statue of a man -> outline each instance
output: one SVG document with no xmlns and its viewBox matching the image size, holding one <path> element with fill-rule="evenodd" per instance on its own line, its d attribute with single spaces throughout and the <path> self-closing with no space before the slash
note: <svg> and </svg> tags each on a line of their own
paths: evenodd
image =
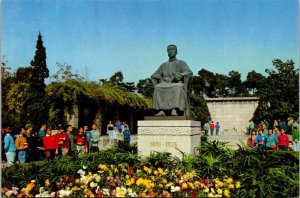
<svg viewBox="0 0 300 198">
<path fill-rule="evenodd" d="M 167 52 L 170 60 L 160 65 L 158 69 L 151 77 L 152 82 L 154 86 L 153 103 L 153 109 L 160 111 L 156 115 L 160 116 L 164 116 L 167 110 L 171 110 L 171 115 L 175 116 L 178 115 L 178 111 L 185 111 L 187 107 L 187 91 L 184 89 L 188 88 L 184 86 L 184 78 L 192 76 L 192 72 L 188 66 L 186 62 L 176 59 L 177 51 L 177 47 L 174 45 L 169 45 L 167 48 Z"/>
</svg>

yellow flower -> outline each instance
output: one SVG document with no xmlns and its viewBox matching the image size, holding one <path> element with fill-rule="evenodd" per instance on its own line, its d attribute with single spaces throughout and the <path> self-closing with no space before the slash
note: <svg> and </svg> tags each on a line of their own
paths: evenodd
<svg viewBox="0 0 300 198">
<path fill-rule="evenodd" d="M 139 186 L 143 184 L 143 180 L 144 179 L 140 178 L 136 181 L 136 185 Z"/>
<path fill-rule="evenodd" d="M 145 166 L 144 167 L 144 171 L 148 173 L 149 174 L 151 174 L 152 170 L 149 168 Z"/>
<path fill-rule="evenodd" d="M 168 183 L 166 179 L 163 179 L 162 182 L 163 184 L 167 184 Z"/>
<path fill-rule="evenodd" d="M 216 196 L 212 193 L 210 193 L 209 192 L 208 197 L 214 197 Z"/>
<path fill-rule="evenodd" d="M 159 188 L 163 188 L 163 185 L 161 184 L 158 185 Z"/>
<path fill-rule="evenodd" d="M 240 188 L 241 185 L 240 182 L 236 182 L 236 188 Z"/>
<path fill-rule="evenodd" d="M 230 184 L 231 182 L 232 184 L 233 180 L 232 178 L 228 178 L 226 181 L 226 183 Z"/>
<path fill-rule="evenodd" d="M 187 189 L 188 187 L 187 183 L 184 182 L 182 185 L 182 189 Z"/>
<path fill-rule="evenodd" d="M 75 191 L 77 191 L 81 189 L 76 186 L 74 187 L 70 190 Z"/>
<path fill-rule="evenodd" d="M 208 193 L 209 192 L 209 188 L 207 186 L 203 191 L 203 192 Z"/>
<path fill-rule="evenodd" d="M 157 176 L 158 175 L 158 171 L 156 169 L 153 173 L 155 173 L 153 174 Z"/>
<path fill-rule="evenodd" d="M 223 192 L 222 189 L 217 189 L 217 193 L 220 194 L 224 193 Z"/>
<path fill-rule="evenodd" d="M 193 191 L 195 188 L 195 187 L 193 183 L 189 182 L 188 181 L 188 185 Z"/>
<path fill-rule="evenodd" d="M 229 184 L 228 188 L 229 187 L 231 189 L 235 188 L 234 187 L 234 184 Z"/>
<path fill-rule="evenodd" d="M 199 181 L 196 181 L 195 180 L 194 185 L 196 189 L 200 188 L 201 184 Z"/>
<path fill-rule="evenodd" d="M 160 174 L 163 175 L 164 175 L 164 172 L 162 168 L 159 168 L 157 169 Z"/>
<path fill-rule="evenodd" d="M 124 177 L 127 179 L 129 179 L 130 178 L 128 174 Z"/>
<path fill-rule="evenodd" d="M 116 196 L 119 197 L 125 197 L 126 192 L 124 191 L 119 187 L 117 187 L 116 190 Z"/>
<path fill-rule="evenodd" d="M 101 164 L 97 167 L 104 171 L 108 171 L 108 168 L 105 164 Z"/>
<path fill-rule="evenodd" d="M 76 183 L 80 183 L 80 179 L 76 179 L 75 182 Z"/>
<path fill-rule="evenodd" d="M 210 188 L 210 190 L 214 195 L 215 193 L 215 189 L 214 188 Z"/>
<path fill-rule="evenodd" d="M 217 184 L 218 188 L 222 188 L 224 185 L 225 184 L 221 181 L 219 181 L 215 184 Z"/>
<path fill-rule="evenodd" d="M 119 172 L 117 168 L 115 168 L 114 171 L 116 173 L 118 173 Z"/>
<path fill-rule="evenodd" d="M 224 196 L 226 197 L 230 197 L 230 191 L 227 189 L 225 189 L 224 192 Z"/>
<path fill-rule="evenodd" d="M 46 179 L 45 183 L 45 187 L 49 187 L 50 185 L 50 180 L 48 179 Z"/>
</svg>

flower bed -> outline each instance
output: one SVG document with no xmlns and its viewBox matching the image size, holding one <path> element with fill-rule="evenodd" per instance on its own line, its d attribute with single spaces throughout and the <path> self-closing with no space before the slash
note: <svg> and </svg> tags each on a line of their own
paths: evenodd
<svg viewBox="0 0 300 198">
<path fill-rule="evenodd" d="M 170 153 L 162 153 L 156 152 L 143 159 L 138 156 L 135 147 L 123 148 L 115 148 L 95 153 L 80 156 L 59 158 L 53 161 L 43 161 L 8 167 L 2 170 L 2 197 L 9 197 L 133 197 L 239 197 L 263 197 L 267 196 L 278 197 L 297 197 L 299 193 L 299 153 L 295 152 L 265 151 L 240 147 L 237 151 L 229 150 L 224 143 L 217 142 L 204 142 L 199 149 L 199 155 L 191 155 L 183 154 L 182 159 L 172 157 Z"/>
<path fill-rule="evenodd" d="M 113 165 L 100 164 L 98 171 L 94 172 L 87 171 L 87 167 L 83 166 L 82 169 L 78 170 L 79 178 L 62 177 L 58 182 L 52 182 L 48 178 L 43 185 L 37 185 L 33 179 L 27 186 L 20 191 L 17 187 L 10 190 L 6 188 L 2 189 L 2 195 L 6 197 L 18 196 L 19 197 L 70 197 L 68 196 L 77 197 L 147 197 L 230 197 L 241 185 L 240 181 L 235 181 L 231 178 L 219 179 L 208 179 L 198 178 L 195 171 L 189 172 L 184 172 L 180 170 L 173 172 L 167 169 L 149 167 L 145 166 L 141 169 L 126 165 L 127 164 Z M 36 193 L 38 188 L 38 194 L 34 194 Z"/>
</svg>

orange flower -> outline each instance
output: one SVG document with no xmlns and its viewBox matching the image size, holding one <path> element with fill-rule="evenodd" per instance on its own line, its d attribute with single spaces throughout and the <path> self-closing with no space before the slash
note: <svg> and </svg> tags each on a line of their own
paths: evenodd
<svg viewBox="0 0 300 198">
<path fill-rule="evenodd" d="M 46 179 L 45 183 L 45 187 L 49 187 L 50 185 L 50 180 L 48 179 Z"/>
<path fill-rule="evenodd" d="M 171 196 L 169 192 L 168 191 L 164 191 L 163 190 L 162 195 L 161 197 L 170 198 Z"/>
<path fill-rule="evenodd" d="M 151 188 L 148 192 L 148 195 L 147 196 L 151 197 L 155 197 L 156 195 L 156 194 Z"/>
</svg>

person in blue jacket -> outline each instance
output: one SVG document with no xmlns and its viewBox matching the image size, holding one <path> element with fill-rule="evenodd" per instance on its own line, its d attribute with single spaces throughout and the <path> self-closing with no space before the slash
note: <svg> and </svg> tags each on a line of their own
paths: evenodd
<svg viewBox="0 0 300 198">
<path fill-rule="evenodd" d="M 4 138 L 4 148 L 7 160 L 7 166 L 10 166 L 14 164 L 16 159 L 16 148 L 14 140 L 11 134 L 10 135 L 11 131 L 9 128 L 6 128 L 5 133 L 6 131 L 6 134 Z"/>
<path fill-rule="evenodd" d="M 126 126 L 125 124 L 123 133 L 124 139 L 124 144 L 125 144 L 129 145 L 130 143 L 130 132 L 127 125 Z"/>
<path fill-rule="evenodd" d="M 256 138 L 255 140 L 255 144 L 259 147 L 257 148 L 263 148 L 264 144 L 264 140 L 265 136 L 264 137 L 263 131 L 261 128 L 258 133 L 259 133 Z"/>
</svg>

